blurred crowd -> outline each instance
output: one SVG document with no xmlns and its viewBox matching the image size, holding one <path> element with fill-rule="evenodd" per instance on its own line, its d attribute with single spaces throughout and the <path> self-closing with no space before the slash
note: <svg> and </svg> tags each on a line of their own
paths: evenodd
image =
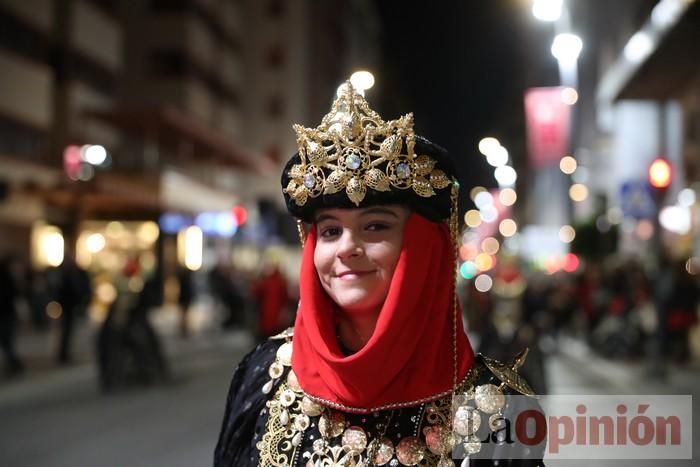
<svg viewBox="0 0 700 467">
<path fill-rule="evenodd" d="M 663 261 L 653 274 L 637 260 L 611 257 L 601 261 L 587 261 L 574 273 L 559 272 L 552 274 L 528 270 L 519 258 L 503 256 L 493 274 L 493 286 L 487 291 L 478 291 L 474 281 L 460 281 L 460 294 L 466 325 L 477 351 L 506 362 L 526 347 L 530 353 L 522 372 L 538 393 L 546 393 L 545 356 L 557 351 L 561 335 L 579 339 L 604 358 L 642 361 L 660 359 L 665 364 L 688 364 L 694 356 L 691 333 L 697 328 L 700 293 L 696 276 L 690 275 L 683 262 Z M 103 319 L 97 323 L 94 339 L 94 359 L 99 369 L 99 386 L 107 392 L 136 383 L 145 384 L 170 381 L 171 375 L 158 333 L 152 323 L 152 313 L 164 305 L 164 285 L 173 279 L 177 285 L 178 335 L 185 340 L 194 333 L 192 310 L 204 298 L 217 326 L 224 331 L 244 331 L 259 340 L 283 330 L 293 322 L 297 298 L 294 287 L 276 262 L 270 262 L 254 274 L 241 271 L 223 261 L 206 271 L 194 272 L 182 267 L 168 274 L 158 268 L 145 272 L 129 262 L 114 283 L 117 294 Z M 6 376 L 20 376 L 27 364 L 16 349 L 23 330 L 29 329 L 48 340 L 52 333 L 58 336 L 52 357 L 56 365 L 69 365 L 74 361 L 73 348 L 76 327 L 91 319 L 89 309 L 93 295 L 91 276 L 66 254 L 66 260 L 58 267 L 35 271 L 18 257 L 6 256 L 0 259 L 0 335 Z M 144 276 L 143 286 L 137 292 L 127 285 L 136 273 Z"/>
<path fill-rule="evenodd" d="M 493 288 L 483 293 L 476 289 L 473 282 L 464 282 L 461 296 L 468 330 L 474 335 L 478 350 L 486 355 L 508 361 L 518 352 L 527 347 L 530 353 L 522 372 L 538 393 L 546 393 L 547 386 L 544 364 L 545 356 L 558 350 L 562 336 L 576 338 L 604 358 L 645 363 L 660 360 L 662 365 L 689 364 L 693 358 L 693 333 L 697 330 L 700 293 L 697 278 L 687 271 L 685 262 L 665 260 L 652 274 L 638 260 L 609 257 L 602 261 L 585 262 L 576 273 L 559 272 L 548 274 L 521 269 L 516 258 L 503 260 L 494 276 Z"/>
<path fill-rule="evenodd" d="M 0 331 L 5 377 L 19 377 L 31 363 L 18 352 L 18 341 L 30 333 L 47 342 L 57 342 L 49 357 L 57 367 L 76 363 L 75 344 L 76 329 L 89 323 L 94 330 L 90 347 L 94 350 L 93 361 L 97 364 L 100 388 L 107 393 L 130 386 L 170 382 L 172 377 L 157 328 L 153 323 L 153 313 L 163 308 L 170 295 L 167 290 L 173 282 L 177 292 L 171 308 L 177 309 L 179 338 L 186 339 L 203 330 L 194 324 L 192 309 L 205 302 L 210 326 L 225 331 L 241 331 L 259 340 L 280 332 L 292 323 L 296 299 L 290 291 L 288 281 L 276 263 L 270 262 L 256 274 L 239 272 L 230 263 L 220 262 L 207 271 L 193 272 L 183 267 L 167 272 L 157 267 L 149 271 L 139 271 L 138 261 L 127 261 L 120 275 L 113 278 L 115 297 L 100 320 L 89 312 L 94 295 L 93 280 L 89 272 L 82 268 L 68 254 L 60 266 L 38 271 L 17 256 L 8 255 L 0 258 Z M 142 286 L 136 290 L 132 286 L 134 277 L 143 278 Z"/>
</svg>

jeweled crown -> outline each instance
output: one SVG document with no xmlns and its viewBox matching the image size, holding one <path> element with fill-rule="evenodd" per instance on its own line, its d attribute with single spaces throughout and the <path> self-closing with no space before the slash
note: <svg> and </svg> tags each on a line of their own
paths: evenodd
<svg viewBox="0 0 700 467">
<path fill-rule="evenodd" d="M 344 190 L 348 198 L 355 206 L 359 206 L 370 189 L 380 192 L 395 190 L 411 190 L 424 199 L 436 195 L 435 190 L 443 190 L 453 181 L 441 170 L 435 168 L 436 160 L 428 155 L 416 155 L 413 125 L 413 115 L 409 113 L 397 119 L 386 122 L 370 107 L 362 95 L 358 93 L 348 81 L 343 85 L 329 112 L 317 128 L 306 128 L 300 125 L 294 125 L 299 153 L 300 163 L 292 166 L 288 173 L 289 181 L 284 191 L 293 199 L 297 206 L 304 206 L 310 198 L 337 193 Z"/>
</svg>

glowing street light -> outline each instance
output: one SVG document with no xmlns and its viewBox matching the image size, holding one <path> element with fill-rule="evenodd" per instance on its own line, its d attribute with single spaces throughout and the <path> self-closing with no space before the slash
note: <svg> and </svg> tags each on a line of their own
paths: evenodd
<svg viewBox="0 0 700 467">
<path fill-rule="evenodd" d="M 499 167 L 507 164 L 508 160 L 508 152 L 504 146 L 499 146 L 488 153 L 487 157 L 487 161 L 491 166 L 495 167 Z"/>
<path fill-rule="evenodd" d="M 572 64 L 576 62 L 583 48 L 583 43 L 580 37 L 571 33 L 560 33 L 554 39 L 551 48 L 552 55 L 561 63 L 568 64 Z"/>
<path fill-rule="evenodd" d="M 494 175 L 500 187 L 512 187 L 515 183 L 517 179 L 517 173 L 512 167 L 508 166 L 503 166 L 495 168 Z"/>
<path fill-rule="evenodd" d="M 500 142 L 496 138 L 490 137 L 486 137 L 481 139 L 478 145 L 478 149 L 484 156 L 488 156 L 492 152 L 501 146 Z"/>
<path fill-rule="evenodd" d="M 362 93 L 366 90 L 372 88 L 375 82 L 375 79 L 372 73 L 368 71 L 363 70 L 361 71 L 357 71 L 352 74 L 350 78 L 351 83 L 355 89 Z"/>
<path fill-rule="evenodd" d="M 629 61 L 635 63 L 641 63 L 652 51 L 654 46 L 652 38 L 647 32 L 639 31 L 630 38 L 623 50 L 624 57 Z"/>
<path fill-rule="evenodd" d="M 561 17 L 562 11 L 562 0 L 535 0 L 532 7 L 532 13 L 535 18 L 541 21 L 550 22 L 555 22 Z"/>
<path fill-rule="evenodd" d="M 560 170 L 564 173 L 569 175 L 575 172 L 577 168 L 577 163 L 576 159 L 571 156 L 564 156 L 560 161 Z"/>
</svg>

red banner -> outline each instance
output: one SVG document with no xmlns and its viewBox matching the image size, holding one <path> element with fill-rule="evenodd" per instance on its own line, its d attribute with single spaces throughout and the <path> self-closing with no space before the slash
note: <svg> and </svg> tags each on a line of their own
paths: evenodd
<svg viewBox="0 0 700 467">
<path fill-rule="evenodd" d="M 571 107 L 564 102 L 562 95 L 563 87 L 529 88 L 525 93 L 525 109 L 529 158 L 531 166 L 536 168 L 558 164 L 561 158 L 569 153 L 569 135 L 571 115 Z"/>
</svg>

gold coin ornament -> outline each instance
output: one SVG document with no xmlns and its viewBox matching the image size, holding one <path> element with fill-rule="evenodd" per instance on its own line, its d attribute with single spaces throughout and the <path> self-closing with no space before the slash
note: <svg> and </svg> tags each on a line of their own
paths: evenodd
<svg viewBox="0 0 700 467">
<path fill-rule="evenodd" d="M 274 361 L 270 366 L 268 370 L 268 373 L 271 378 L 276 379 L 282 376 L 284 369 L 283 365 L 278 361 Z"/>
<path fill-rule="evenodd" d="M 295 417 L 294 424 L 294 426 L 297 430 L 302 431 L 306 430 L 309 426 L 310 424 L 310 420 L 308 416 L 303 414 L 300 414 Z"/>
<path fill-rule="evenodd" d="M 402 439 L 396 447 L 396 458 L 403 464 L 411 466 L 416 465 L 424 459 L 425 455 L 425 448 L 422 442 L 417 437 L 410 436 Z"/>
<path fill-rule="evenodd" d="M 457 410 L 454 416 L 454 421 L 453 423 L 454 431 L 461 436 L 468 436 L 477 432 L 481 425 L 481 415 L 475 408 L 468 406 L 460 406 Z"/>
<path fill-rule="evenodd" d="M 308 396 L 303 396 L 301 403 L 301 409 L 304 414 L 310 417 L 314 417 L 319 415 L 324 411 L 324 407 L 310 399 Z"/>
<path fill-rule="evenodd" d="M 370 443 L 369 449 L 375 452 L 373 461 L 375 465 L 382 466 L 388 463 L 393 458 L 395 450 L 393 444 L 389 438 L 385 437 L 380 440 L 375 440 Z"/>
<path fill-rule="evenodd" d="M 292 342 L 286 342 L 280 346 L 277 351 L 276 355 L 277 359 L 282 365 L 287 366 L 291 366 L 292 352 Z"/>
<path fill-rule="evenodd" d="M 463 446 L 465 450 L 468 454 L 474 454 L 478 453 L 481 449 L 482 445 L 481 444 L 481 440 L 475 435 L 471 435 L 464 441 Z"/>
<path fill-rule="evenodd" d="M 289 388 L 296 392 L 301 392 L 302 390 L 297 377 L 293 370 L 290 370 L 288 375 L 287 378 L 287 384 Z"/>
<path fill-rule="evenodd" d="M 505 396 L 499 387 L 492 384 L 478 385 L 475 391 L 475 402 L 479 410 L 489 414 L 496 413 L 505 406 Z"/>
<path fill-rule="evenodd" d="M 352 426 L 344 431 L 342 438 L 342 443 L 345 450 L 350 453 L 356 455 L 362 452 L 367 446 L 368 439 L 366 432 L 360 427 L 356 426 Z"/>
<path fill-rule="evenodd" d="M 345 426 L 345 417 L 339 412 L 334 411 L 332 412 L 323 414 L 319 422 L 319 430 L 324 437 L 329 438 L 333 438 L 338 436 L 343 433 Z"/>
<path fill-rule="evenodd" d="M 425 437 L 425 442 L 427 447 L 433 454 L 440 455 L 446 454 L 452 450 L 454 446 L 454 439 L 450 430 L 445 425 L 436 425 L 424 428 L 423 433 Z"/>
<path fill-rule="evenodd" d="M 296 396 L 295 392 L 290 389 L 285 389 L 280 396 L 280 403 L 285 407 L 290 407 L 296 400 Z"/>
</svg>

